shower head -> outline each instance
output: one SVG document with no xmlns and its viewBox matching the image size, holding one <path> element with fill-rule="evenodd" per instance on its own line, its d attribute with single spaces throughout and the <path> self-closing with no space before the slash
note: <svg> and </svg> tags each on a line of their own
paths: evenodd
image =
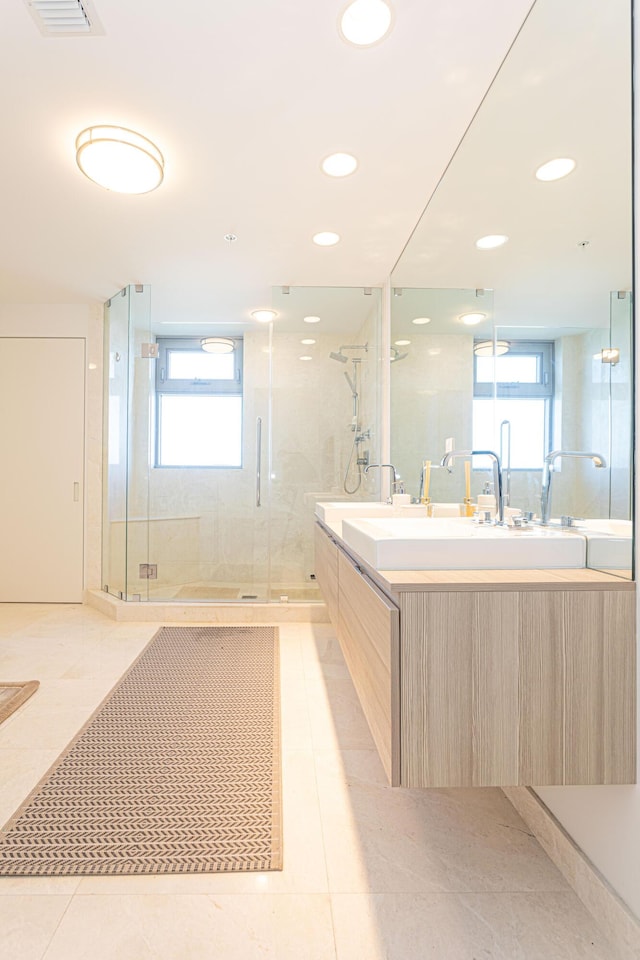
<svg viewBox="0 0 640 960">
<path fill-rule="evenodd" d="M 341 353 L 341 352 L 336 353 L 331 351 L 329 355 L 331 359 L 333 359 L 342 363 L 347 363 L 348 358 Z M 340 351 L 343 349 L 340 347 Z"/>
<path fill-rule="evenodd" d="M 393 354 L 391 357 L 390 362 L 394 363 L 393 362 L 401 360 L 408 356 L 408 352 L 400 353 L 394 346 L 392 349 Z"/>
<path fill-rule="evenodd" d="M 366 353 L 368 350 L 368 343 L 363 344 L 349 345 L 341 345 L 339 348 L 339 352 L 330 352 L 330 358 L 343 363 L 347 363 L 348 357 L 343 354 L 343 350 L 362 350 Z M 352 362 L 359 362 L 362 358 L 354 358 Z"/>
</svg>

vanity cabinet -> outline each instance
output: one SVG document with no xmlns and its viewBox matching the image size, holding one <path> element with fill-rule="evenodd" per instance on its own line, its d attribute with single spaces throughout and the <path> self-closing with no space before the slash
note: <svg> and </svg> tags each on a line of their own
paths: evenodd
<svg viewBox="0 0 640 960">
<path fill-rule="evenodd" d="M 316 574 L 390 784 L 411 787 L 428 787 L 635 783 L 635 584 L 591 570 L 377 572 L 368 568 L 335 537 L 318 524 Z"/>
</svg>

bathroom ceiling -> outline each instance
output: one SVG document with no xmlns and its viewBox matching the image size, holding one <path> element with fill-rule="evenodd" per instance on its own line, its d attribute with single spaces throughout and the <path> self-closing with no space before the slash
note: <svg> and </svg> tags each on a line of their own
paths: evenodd
<svg viewBox="0 0 640 960">
<path fill-rule="evenodd" d="M 352 48 L 339 37 L 336 21 L 345 3 L 304 0 L 246 0 L 234 4 L 212 3 L 180 8 L 163 0 L 94 0 L 104 33 L 101 37 L 47 38 L 40 34 L 23 0 L 3 0 L 0 16 L 0 107 L 3 119 L 1 174 L 0 303 L 78 303 L 104 300 L 129 283 L 151 284 L 154 322 L 169 332 L 168 322 L 192 323 L 249 321 L 250 310 L 270 304 L 273 285 L 374 286 L 384 283 L 530 7 L 532 0 L 464 0 L 446 4 L 432 0 L 395 0 L 395 25 L 387 40 L 370 48 Z M 82 177 L 75 164 L 74 145 L 76 135 L 91 123 L 111 123 L 138 130 L 156 142 L 165 156 L 165 181 L 156 192 L 140 196 L 114 195 Z M 337 150 L 351 152 L 359 158 L 358 172 L 339 181 L 322 174 L 320 160 Z M 331 249 L 314 246 L 311 236 L 324 229 L 339 232 L 342 241 Z M 234 244 L 224 240 L 227 233 L 238 235 Z"/>
</svg>

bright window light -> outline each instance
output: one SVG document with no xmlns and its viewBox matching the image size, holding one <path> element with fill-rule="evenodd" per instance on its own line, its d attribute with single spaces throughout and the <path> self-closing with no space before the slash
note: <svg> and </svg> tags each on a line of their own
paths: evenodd
<svg viewBox="0 0 640 960">
<path fill-rule="evenodd" d="M 218 396 L 163 394 L 159 398 L 159 424 L 158 465 L 163 467 L 176 466 L 228 467 L 240 467 L 242 463 L 242 396 Z"/>
</svg>

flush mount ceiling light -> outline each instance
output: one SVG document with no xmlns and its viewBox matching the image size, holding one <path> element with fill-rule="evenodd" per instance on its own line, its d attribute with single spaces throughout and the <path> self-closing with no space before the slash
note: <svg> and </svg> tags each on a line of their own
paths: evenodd
<svg viewBox="0 0 640 960">
<path fill-rule="evenodd" d="M 566 176 L 572 172 L 576 166 L 576 161 L 570 158 L 555 158 L 540 166 L 536 171 L 535 175 L 538 180 L 546 182 L 557 180 Z"/>
<path fill-rule="evenodd" d="M 349 175 L 355 171 L 358 165 L 357 159 L 352 155 L 345 153 L 336 153 L 326 157 L 322 162 L 321 167 L 324 173 L 333 177 L 344 177 Z"/>
<path fill-rule="evenodd" d="M 107 125 L 96 125 L 83 130 L 76 139 L 76 160 L 81 171 L 94 182 L 111 191 L 129 194 L 142 194 L 154 190 L 162 183 L 164 172 L 164 159 L 159 149 L 149 140 L 140 134 L 122 127 Z"/>
<path fill-rule="evenodd" d="M 475 244 L 478 249 L 494 249 L 505 244 L 509 238 L 505 235 L 488 235 L 478 239 Z"/>
<path fill-rule="evenodd" d="M 209 337 L 201 339 L 201 346 L 202 350 L 208 353 L 219 354 L 228 354 L 234 352 L 235 346 L 233 339 L 220 337 Z"/>
<path fill-rule="evenodd" d="M 431 318 L 425 317 L 417 317 L 412 320 L 412 323 L 416 325 L 423 325 L 427 324 L 431 322 Z"/>
<path fill-rule="evenodd" d="M 471 326 L 479 323 L 486 318 L 486 314 L 482 313 L 467 313 L 459 317 L 463 324 Z"/>
<path fill-rule="evenodd" d="M 477 342 L 474 346 L 474 354 L 479 357 L 496 357 L 504 355 L 509 351 L 510 343 L 505 340 L 486 340 Z"/>
<path fill-rule="evenodd" d="M 321 246 L 330 246 L 336 244 L 340 241 L 340 236 L 336 233 L 327 231 L 318 233 L 312 237 L 314 243 Z"/>
<path fill-rule="evenodd" d="M 273 310 L 269 309 L 259 309 L 251 312 L 251 316 L 257 321 L 263 323 L 268 322 L 272 320 L 277 316 L 277 312 Z"/>
<path fill-rule="evenodd" d="M 308 323 L 316 323 L 320 322 L 321 317 L 315 316 L 307 316 L 303 318 L 303 322 Z"/>
<path fill-rule="evenodd" d="M 352 44 L 361 47 L 371 46 L 385 37 L 392 27 L 393 19 L 392 7 L 384 0 L 355 0 L 348 4 L 341 14 L 339 21 L 339 31 L 344 40 Z"/>
</svg>

